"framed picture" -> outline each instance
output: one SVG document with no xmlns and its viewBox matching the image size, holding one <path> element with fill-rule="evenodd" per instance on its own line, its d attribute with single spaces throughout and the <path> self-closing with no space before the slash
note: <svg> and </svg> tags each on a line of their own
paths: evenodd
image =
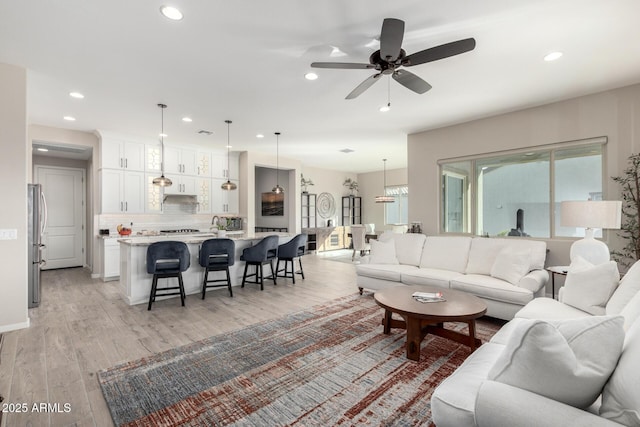
<svg viewBox="0 0 640 427">
<path fill-rule="evenodd" d="M 277 194 L 272 192 L 267 192 L 261 194 L 262 208 L 262 216 L 284 216 L 284 193 Z"/>
</svg>

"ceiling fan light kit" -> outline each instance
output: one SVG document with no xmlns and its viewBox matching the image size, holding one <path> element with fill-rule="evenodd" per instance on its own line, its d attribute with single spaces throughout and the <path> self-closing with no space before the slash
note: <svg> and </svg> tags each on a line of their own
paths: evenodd
<svg viewBox="0 0 640 427">
<path fill-rule="evenodd" d="M 469 38 L 456 41 L 420 51 L 408 56 L 402 47 L 405 24 L 402 20 L 387 17 L 383 22 L 380 38 L 380 50 L 374 52 L 369 59 L 369 64 L 359 63 L 315 62 L 310 65 L 315 68 L 342 69 L 375 69 L 378 73 L 367 78 L 351 92 L 347 95 L 346 99 L 353 99 L 357 97 L 378 81 L 381 75 L 389 75 L 397 82 L 416 93 L 423 94 L 433 87 L 422 78 L 400 67 L 409 67 L 447 58 L 473 50 L 476 44 L 475 39 Z"/>
<path fill-rule="evenodd" d="M 163 126 L 163 113 L 165 108 L 168 106 L 160 103 L 156 105 L 161 109 L 161 131 L 160 135 L 161 141 L 161 176 L 153 179 L 153 185 L 164 187 L 168 187 L 172 185 L 172 181 L 164 176 L 164 147 L 163 140 L 165 136 Z"/>
<path fill-rule="evenodd" d="M 282 194 L 284 193 L 284 189 L 280 186 L 279 185 L 279 138 L 280 132 L 275 132 L 276 138 L 276 186 L 272 188 L 272 192 L 276 194 Z"/>
<path fill-rule="evenodd" d="M 233 122 L 230 120 L 224 120 L 227 125 L 228 134 L 227 139 L 227 170 L 229 170 L 230 160 L 230 147 L 231 149 L 230 140 L 230 124 Z M 237 189 L 237 185 L 229 180 L 229 175 L 228 178 L 226 182 L 221 185 L 221 188 L 228 191 Z"/>
</svg>

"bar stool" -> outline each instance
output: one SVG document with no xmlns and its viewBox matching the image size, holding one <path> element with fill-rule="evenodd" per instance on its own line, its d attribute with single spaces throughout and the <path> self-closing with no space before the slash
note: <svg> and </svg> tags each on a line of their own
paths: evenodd
<svg viewBox="0 0 640 427">
<path fill-rule="evenodd" d="M 273 267 L 273 261 L 277 256 L 279 237 L 275 235 L 271 235 L 264 238 L 254 246 L 244 249 L 240 259 L 245 262 L 243 278 L 241 287 L 244 287 L 245 282 L 250 283 L 260 284 L 260 289 L 264 290 L 264 285 L 263 264 L 270 263 L 271 275 L 266 278 L 271 279 L 277 286 L 275 271 Z M 248 265 L 253 265 L 256 269 L 255 273 L 247 275 Z M 247 277 L 252 277 L 255 276 L 255 281 L 247 280 Z"/>
<path fill-rule="evenodd" d="M 233 297 L 232 287 L 229 269 L 230 266 L 234 265 L 235 259 L 235 242 L 227 238 L 215 238 L 204 241 L 201 246 L 199 256 L 199 265 L 205 268 L 204 277 L 202 287 L 202 299 L 205 300 L 206 289 L 227 286 L 231 297 Z M 226 279 L 213 279 L 209 280 L 208 275 L 210 271 L 226 271 Z"/>
<path fill-rule="evenodd" d="M 188 269 L 190 265 L 190 253 L 186 243 L 177 241 L 163 241 L 151 244 L 148 248 L 147 253 L 147 274 L 153 274 L 152 286 L 149 299 L 148 310 L 151 310 L 151 306 L 157 296 L 180 295 L 182 307 L 185 306 L 185 294 L 182 273 Z M 157 289 L 158 278 L 170 278 L 172 277 L 178 278 L 178 286 Z M 178 291 L 176 292 L 164 292 L 166 291 Z"/>
<path fill-rule="evenodd" d="M 301 257 L 305 254 L 307 238 L 307 234 L 298 234 L 288 242 L 283 244 L 278 247 L 278 258 L 276 266 L 276 273 L 277 277 L 292 278 L 293 283 L 295 284 L 295 274 L 300 274 L 304 280 L 304 273 L 301 262 Z M 298 258 L 300 268 L 299 272 L 294 272 L 294 258 Z M 279 269 L 280 260 L 284 261 L 284 270 Z M 289 272 L 287 268 L 289 261 L 291 264 L 291 271 Z M 284 271 L 284 274 L 279 274 Z"/>
</svg>

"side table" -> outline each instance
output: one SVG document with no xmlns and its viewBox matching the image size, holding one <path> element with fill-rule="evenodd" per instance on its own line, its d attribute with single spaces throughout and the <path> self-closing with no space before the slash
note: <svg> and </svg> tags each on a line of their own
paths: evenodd
<svg viewBox="0 0 640 427">
<path fill-rule="evenodd" d="M 552 296 L 555 300 L 555 276 L 558 275 L 562 276 L 566 276 L 568 272 L 569 266 L 550 266 L 545 269 L 551 273 L 552 291 Z"/>
</svg>

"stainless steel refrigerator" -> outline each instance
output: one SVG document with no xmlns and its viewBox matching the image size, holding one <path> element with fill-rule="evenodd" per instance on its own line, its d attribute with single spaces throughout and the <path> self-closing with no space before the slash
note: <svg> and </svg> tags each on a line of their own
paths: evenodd
<svg viewBox="0 0 640 427">
<path fill-rule="evenodd" d="M 40 184 L 28 184 L 28 280 L 29 284 L 28 291 L 28 308 L 37 307 L 40 303 L 41 298 L 40 287 L 40 267 L 46 263 L 42 258 L 42 251 L 45 245 L 42 242 L 42 237 L 46 227 L 47 217 L 46 201 Z"/>
</svg>

